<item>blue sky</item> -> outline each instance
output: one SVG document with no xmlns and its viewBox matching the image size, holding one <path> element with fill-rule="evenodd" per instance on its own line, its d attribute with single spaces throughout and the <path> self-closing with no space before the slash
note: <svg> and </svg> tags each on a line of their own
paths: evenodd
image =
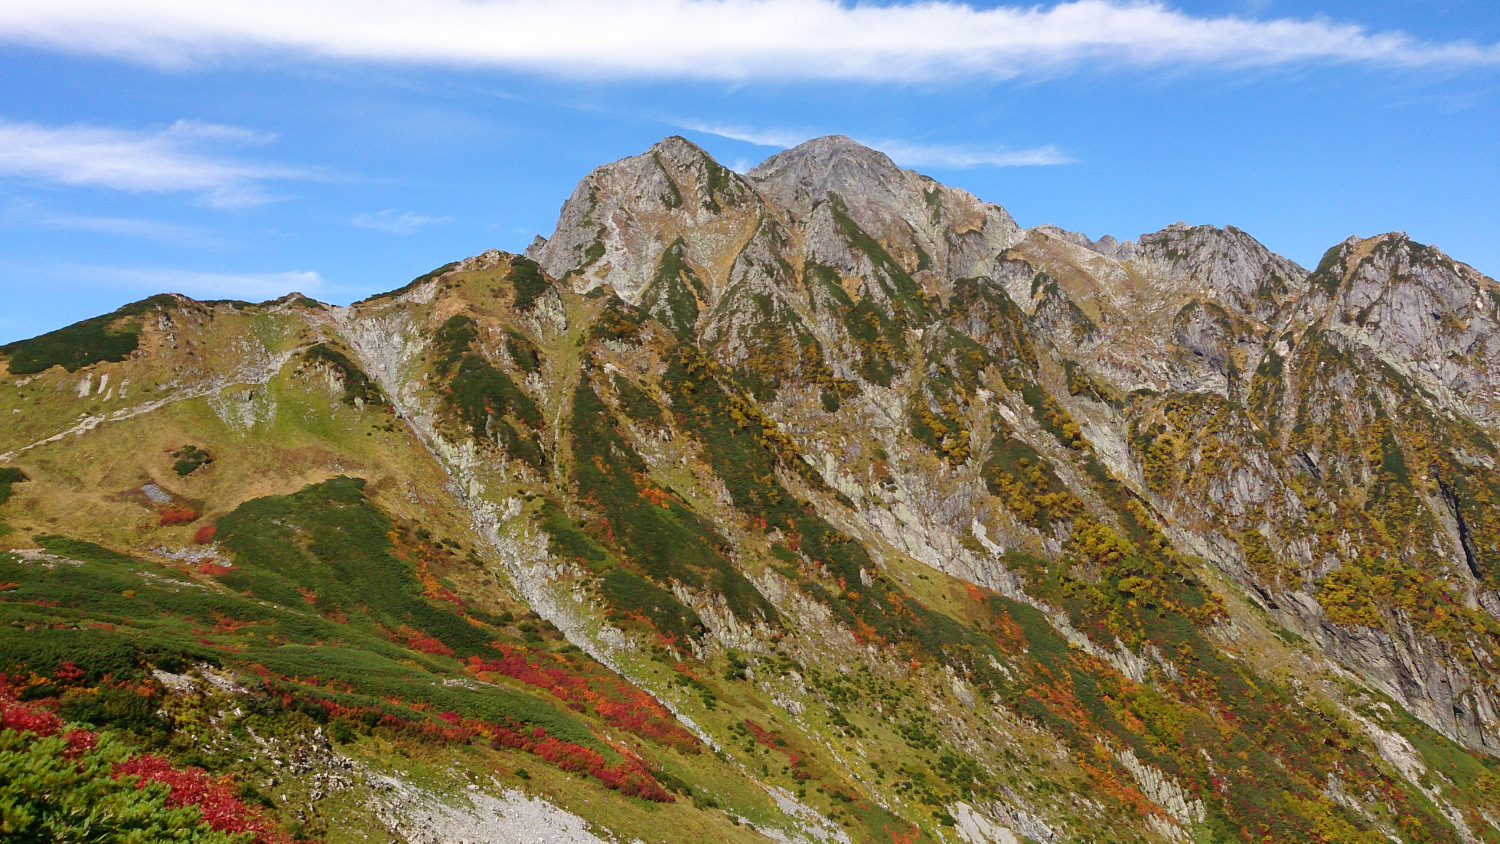
<svg viewBox="0 0 1500 844">
<path fill-rule="evenodd" d="M 268 299 L 294 289 L 337 304 L 396 287 L 430 268 L 492 247 L 516 251 L 553 227 L 560 204 L 591 167 L 639 152 L 666 135 L 683 134 L 739 170 L 809 136 L 843 133 L 885 150 L 901 163 L 1005 206 L 1023 226 L 1044 223 L 1125 239 L 1179 220 L 1240 227 L 1305 266 L 1342 238 L 1402 229 L 1493 276 L 1500 273 L 1500 19 L 1492 2 L 1209 0 L 1156 4 L 1094 0 L 1042 5 L 774 0 L 263 0 L 254 3 L 160 0 L 3 0 L 0 4 L 0 342 L 36 334 L 167 289 L 202 298 Z"/>
</svg>

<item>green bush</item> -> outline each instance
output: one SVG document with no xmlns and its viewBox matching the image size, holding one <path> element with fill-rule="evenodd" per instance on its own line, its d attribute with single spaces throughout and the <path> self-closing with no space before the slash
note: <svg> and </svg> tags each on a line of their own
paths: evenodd
<svg viewBox="0 0 1500 844">
<path fill-rule="evenodd" d="M 579 495 L 603 512 L 620 559 L 633 564 L 642 573 L 662 583 L 676 580 L 696 588 L 709 588 L 725 596 L 731 610 L 742 620 L 776 620 L 775 610 L 730 561 L 727 555 L 729 545 L 715 528 L 667 492 L 649 485 L 646 465 L 619 433 L 609 410 L 586 377 L 575 392 L 573 430 Z"/>
<path fill-rule="evenodd" d="M 500 443 L 509 454 L 539 469 L 545 466 L 545 456 L 540 444 L 541 414 L 533 400 L 505 373 L 471 350 L 478 335 L 476 324 L 471 317 L 456 315 L 443 324 L 435 335 L 435 344 L 441 354 L 437 362 L 438 371 L 449 378 L 449 390 L 443 395 L 443 406 L 448 413 L 480 440 L 492 439 Z"/>
<path fill-rule="evenodd" d="M 663 253 L 654 278 L 642 295 L 641 305 L 646 314 L 655 318 L 680 338 L 691 339 L 699 316 L 699 298 L 707 298 L 707 290 L 692 268 L 684 261 L 684 242 L 679 237 Z"/>
<path fill-rule="evenodd" d="M 4 505 L 14 493 L 13 486 L 18 483 L 26 482 L 30 479 L 21 469 L 13 467 L 0 467 L 0 506 Z"/>
<path fill-rule="evenodd" d="M 72 699 L 59 709 L 59 714 L 70 720 L 98 728 L 107 728 L 128 732 L 147 740 L 151 745 L 161 745 L 173 730 L 172 721 L 159 711 L 160 703 L 156 698 L 143 696 L 133 688 L 118 688 L 105 686 L 92 695 L 83 695 Z"/>
<path fill-rule="evenodd" d="M 608 559 L 608 553 L 602 546 L 586 533 L 559 507 L 551 501 L 545 501 L 537 515 L 537 520 L 549 538 L 549 550 L 553 555 L 580 562 L 596 570 Z"/>
<path fill-rule="evenodd" d="M 648 622 L 665 637 L 681 643 L 697 636 L 703 628 L 702 621 L 694 611 L 684 605 L 669 591 L 657 586 L 622 568 L 614 568 L 605 573 L 601 586 L 601 593 L 617 613 L 626 617 L 639 617 Z"/>
<path fill-rule="evenodd" d="M 648 394 L 623 376 L 617 375 L 612 378 L 611 383 L 614 388 L 620 408 L 627 416 L 638 423 L 660 427 L 663 421 L 663 412 L 661 406 Z"/>
<path fill-rule="evenodd" d="M 522 371 L 529 373 L 536 373 L 540 371 L 541 365 L 541 353 L 534 343 L 522 335 L 510 329 L 506 334 L 506 346 L 509 353 L 516 364 Z"/>
<path fill-rule="evenodd" d="M 340 476 L 288 496 L 270 496 L 246 502 L 218 521 L 220 542 L 233 554 L 237 570 L 221 578 L 229 586 L 248 590 L 260 598 L 288 606 L 305 606 L 309 600 L 302 590 L 311 591 L 313 605 L 321 611 L 360 616 L 393 630 L 405 626 L 435 637 L 460 655 L 487 653 L 491 637 L 450 609 L 436 606 L 422 597 L 410 564 L 395 556 L 390 536 L 394 529 L 389 519 L 363 496 L 364 480 Z"/>
<path fill-rule="evenodd" d="M 511 260 L 511 270 L 510 277 L 515 293 L 513 304 L 516 310 L 524 312 L 533 309 L 536 300 L 549 288 L 549 282 L 542 272 L 538 263 L 522 256 L 514 256 Z"/>
<path fill-rule="evenodd" d="M 816 280 L 837 305 L 836 310 L 857 352 L 860 376 L 873 383 L 888 387 L 895 372 L 897 363 L 905 353 L 905 338 L 900 322 L 887 314 L 885 306 L 872 297 L 864 297 L 856 303 L 840 285 L 837 273 L 831 268 L 809 262 L 806 271 L 807 281 Z"/>
<path fill-rule="evenodd" d="M 915 323 L 925 322 L 930 316 L 930 308 L 920 286 L 885 249 L 881 244 L 862 229 L 849 217 L 842 201 L 833 195 L 832 209 L 835 221 L 852 244 L 866 255 L 878 274 L 878 278 L 866 279 L 866 283 L 878 283 L 883 287 L 893 306 L 894 315 L 897 321 Z"/>
<path fill-rule="evenodd" d="M 438 277 L 457 267 L 459 262 L 450 262 L 417 277 L 405 285 L 395 290 L 370 296 L 354 304 L 363 304 L 386 298 L 393 298 L 409 292 L 421 284 Z"/>
<path fill-rule="evenodd" d="M 345 355 L 323 343 L 313 345 L 301 355 L 306 362 L 327 366 L 336 372 L 344 387 L 343 402 L 352 405 L 357 401 L 367 405 L 382 405 L 386 403 L 385 397 L 379 388 L 367 374 Z"/>
<path fill-rule="evenodd" d="M 193 445 L 185 445 L 180 450 L 173 452 L 171 456 L 177 459 L 173 466 L 174 472 L 180 476 L 187 476 L 203 466 L 212 463 L 213 459 L 208 452 Z"/>
<path fill-rule="evenodd" d="M 108 736 L 102 736 L 90 750 L 73 752 L 65 735 L 42 737 L 20 731 L 0 730 L 0 837 L 14 844 L 53 844 L 58 841 L 97 844 L 155 844 L 160 841 L 181 844 L 244 844 L 252 839 L 253 833 L 232 834 L 215 831 L 206 824 L 198 806 L 168 807 L 168 786 L 157 783 L 139 789 L 134 778 L 115 779 L 114 768 L 130 755 L 126 749 Z"/>
<path fill-rule="evenodd" d="M 0 353 L 9 356 L 8 370 L 15 375 L 39 373 L 53 366 L 61 366 L 69 372 L 100 362 L 121 362 L 137 349 L 141 327 L 139 319 L 133 319 L 154 310 L 164 309 L 177 304 L 173 296 L 161 294 L 123 307 L 109 314 L 91 318 L 37 337 L 0 346 Z"/>
</svg>

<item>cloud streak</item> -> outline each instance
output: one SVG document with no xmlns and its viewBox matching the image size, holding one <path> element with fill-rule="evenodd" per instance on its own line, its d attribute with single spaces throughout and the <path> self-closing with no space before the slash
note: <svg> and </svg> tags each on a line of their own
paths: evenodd
<svg viewBox="0 0 1500 844">
<path fill-rule="evenodd" d="M 71 186 L 96 187 L 147 193 L 184 192 L 200 194 L 212 205 L 227 207 L 258 204 L 272 199 L 261 186 L 265 181 L 310 178 L 312 174 L 291 168 L 260 164 L 207 153 L 198 148 L 205 142 L 266 143 L 270 137 L 244 129 L 182 120 L 165 130 L 139 131 L 80 125 L 58 127 L 0 121 L 0 176 L 21 177 Z"/>
<path fill-rule="evenodd" d="M 1053 145 L 1017 150 L 996 149 L 990 150 L 952 145 L 911 144 L 895 140 L 881 141 L 861 142 L 884 152 L 899 164 L 909 167 L 933 166 L 963 169 L 981 167 L 1049 166 L 1073 164 L 1077 161 Z"/>
<path fill-rule="evenodd" d="M 1154 2 L 1079 0 L 1046 6 L 1009 4 L 989 9 L 960 2 L 847 3 L 836 0 L 383 0 L 259 0 L 253 4 L 229 0 L 12 0 L 0 5 L 0 41 L 163 64 L 245 59 L 268 49 L 322 59 L 510 68 L 562 75 L 746 80 L 760 78 L 908 81 L 977 75 L 1002 78 L 1054 72 L 1096 62 L 1141 66 L 1261 66 L 1308 62 L 1357 63 L 1381 66 L 1459 68 L 1500 65 L 1500 45 L 1423 41 L 1400 32 L 1379 32 L 1323 19 L 1200 17 Z"/>
<path fill-rule="evenodd" d="M 0 212 L 0 227 L 61 231 L 78 231 L 118 236 L 152 239 L 178 243 L 204 241 L 206 232 L 197 227 L 146 219 L 92 216 L 58 213 L 29 204 L 17 204 Z"/>
<path fill-rule="evenodd" d="M 422 227 L 449 222 L 454 219 L 450 216 L 428 216 L 409 211 L 397 213 L 393 208 L 378 212 L 361 214 L 350 220 L 350 224 L 356 227 L 370 229 L 393 235 L 404 236 L 413 234 Z"/>
<path fill-rule="evenodd" d="M 822 133 L 777 129 L 761 129 L 688 121 L 679 121 L 671 124 L 683 129 L 749 143 L 754 145 L 781 149 L 790 148 Z"/>
<path fill-rule="evenodd" d="M 860 143 L 886 153 L 894 162 L 907 167 L 931 166 L 964 169 L 979 167 L 1051 166 L 1077 163 L 1054 145 L 1019 150 L 975 148 L 971 146 L 912 143 L 893 139 L 876 140 L 856 138 Z M 778 149 L 790 148 L 822 133 L 779 129 L 759 129 L 689 121 L 678 121 L 672 124 L 687 130 Z"/>
</svg>

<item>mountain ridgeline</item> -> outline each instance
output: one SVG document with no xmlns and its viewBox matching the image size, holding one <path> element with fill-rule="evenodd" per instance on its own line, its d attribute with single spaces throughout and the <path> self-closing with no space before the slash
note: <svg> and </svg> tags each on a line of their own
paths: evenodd
<svg viewBox="0 0 1500 844">
<path fill-rule="evenodd" d="M 736 174 L 681 137 L 590 173 L 563 206 L 556 231 L 520 255 L 485 251 L 347 308 L 295 296 L 256 305 L 163 296 L 0 350 L 0 703 L 13 736 L 32 707 L 194 777 L 217 776 L 260 813 L 255 840 L 570 841 L 1041 842 L 1500 842 L 1500 283 L 1400 233 L 1338 243 L 1309 272 L 1236 229 L 1176 224 L 1129 242 L 1017 225 L 1004 209 L 910 171 L 843 137 L 825 137 Z M 73 766 L 62 743 L 3 741 L 0 750 Z"/>
</svg>

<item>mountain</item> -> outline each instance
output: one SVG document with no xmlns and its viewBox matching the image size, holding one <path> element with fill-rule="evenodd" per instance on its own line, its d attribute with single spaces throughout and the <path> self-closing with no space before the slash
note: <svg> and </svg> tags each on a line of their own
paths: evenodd
<svg viewBox="0 0 1500 844">
<path fill-rule="evenodd" d="M 1338 244 L 1309 272 L 1236 229 L 1176 224 L 1129 242 L 1017 225 L 1005 209 L 896 166 L 885 155 L 837 136 L 812 140 L 739 175 L 680 137 L 590 173 L 563 205 L 556 231 L 520 255 L 485 251 L 346 308 L 293 295 L 260 305 L 162 296 L 0 350 L 0 665 L 1 753 L 82 778 L 81 735 L 117 748 L 73 794 L 156 780 L 154 812 L 200 808 L 204 828 L 263 840 L 781 842 L 1500 842 L 1500 341 L 1497 282 L 1399 232 Z M 259 819 L 243 833 L 216 821 L 208 781 Z"/>
</svg>

